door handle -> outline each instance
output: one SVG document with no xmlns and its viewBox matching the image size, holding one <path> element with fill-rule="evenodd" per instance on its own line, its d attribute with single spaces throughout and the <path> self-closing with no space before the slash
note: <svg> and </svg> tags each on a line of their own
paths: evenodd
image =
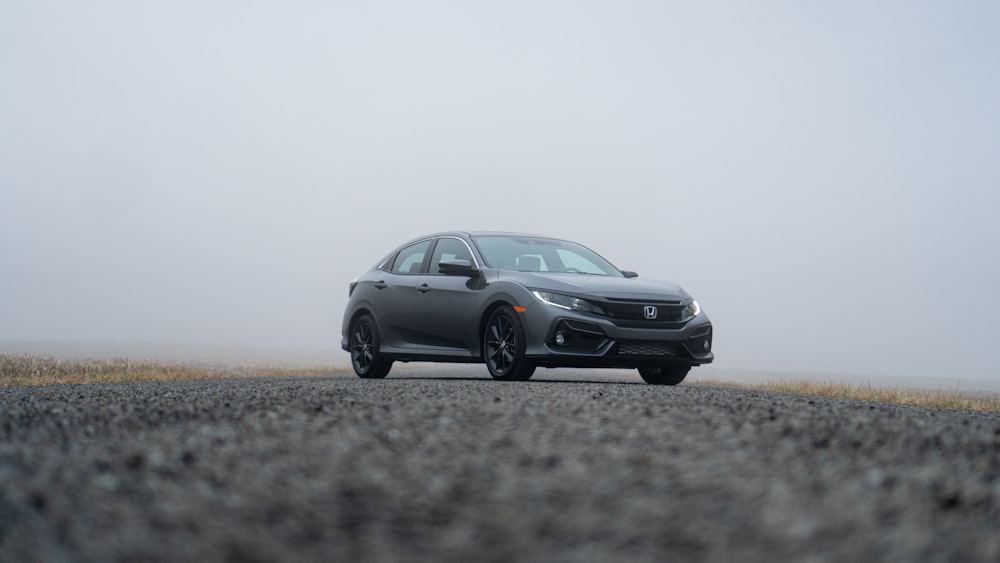
<svg viewBox="0 0 1000 563">
<path fill-rule="evenodd" d="M 387 283 L 382 280 L 380 280 L 373 283 L 373 287 L 380 289 L 387 287 Z"/>
<path fill-rule="evenodd" d="M 420 285 L 416 288 L 419 292 L 424 293 L 425 293 L 431 289 L 429 285 L 425 283 Z"/>
</svg>

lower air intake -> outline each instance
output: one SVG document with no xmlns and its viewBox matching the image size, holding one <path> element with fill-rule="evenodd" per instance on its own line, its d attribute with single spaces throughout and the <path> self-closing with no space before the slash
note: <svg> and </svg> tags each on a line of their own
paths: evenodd
<svg viewBox="0 0 1000 563">
<path fill-rule="evenodd" d="M 662 356 L 671 357 L 676 355 L 676 345 L 669 343 L 633 341 L 635 342 L 620 342 L 618 348 L 619 355 L 628 356 Z"/>
</svg>

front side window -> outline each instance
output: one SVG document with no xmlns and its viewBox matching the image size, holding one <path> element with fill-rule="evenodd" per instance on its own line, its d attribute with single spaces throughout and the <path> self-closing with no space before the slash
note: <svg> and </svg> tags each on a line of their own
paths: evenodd
<svg viewBox="0 0 1000 563">
<path fill-rule="evenodd" d="M 415 274 L 419 273 L 426 254 L 432 241 L 426 240 L 411 245 L 404 248 L 398 253 L 393 264 L 391 271 L 398 274 Z"/>
<path fill-rule="evenodd" d="M 442 261 L 457 260 L 466 260 L 474 264 L 472 255 L 466 244 L 460 239 L 448 237 L 438 239 L 432 255 L 429 273 L 434 274 L 439 273 L 439 265 Z"/>
</svg>

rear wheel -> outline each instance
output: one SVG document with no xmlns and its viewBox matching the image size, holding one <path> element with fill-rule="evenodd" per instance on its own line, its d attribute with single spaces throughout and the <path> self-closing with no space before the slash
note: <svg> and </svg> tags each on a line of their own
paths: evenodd
<svg viewBox="0 0 1000 563">
<path fill-rule="evenodd" d="M 517 381 L 524 381 L 530 379 L 536 367 L 525 359 L 525 340 L 523 327 L 517 314 L 510 306 L 503 306 L 495 311 L 488 320 L 483 338 L 483 352 L 485 361 L 491 376 L 498 380 Z"/>
<path fill-rule="evenodd" d="M 366 314 L 358 318 L 353 325 L 350 332 L 351 336 L 350 349 L 352 364 L 355 373 L 362 378 L 383 378 L 388 374 L 393 361 L 383 358 L 379 351 L 380 341 L 376 325 L 372 317 Z"/>
<path fill-rule="evenodd" d="M 690 369 L 690 366 L 666 366 L 662 367 L 647 367 L 638 369 L 639 373 L 643 380 L 650 384 L 659 385 L 676 385 L 682 382 L 685 378 Z"/>
</svg>

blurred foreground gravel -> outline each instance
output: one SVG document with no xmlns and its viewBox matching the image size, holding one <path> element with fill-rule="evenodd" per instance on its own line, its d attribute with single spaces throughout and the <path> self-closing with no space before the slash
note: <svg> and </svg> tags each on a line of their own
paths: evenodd
<svg viewBox="0 0 1000 563">
<path fill-rule="evenodd" d="M 691 385 L 668 388 L 647 386 L 629 372 L 616 376 L 544 371 L 527 383 L 494 382 L 475 366 L 462 377 L 434 377 L 435 370 L 395 371 L 382 381 L 363 381 L 352 376 L 194 381 L 172 383 L 0 388 L 0 561 L 208 561 L 391 560 L 420 561 L 662 561 L 868 560 L 999 561 L 1000 552 L 1000 416 L 852 402 Z"/>
</svg>

